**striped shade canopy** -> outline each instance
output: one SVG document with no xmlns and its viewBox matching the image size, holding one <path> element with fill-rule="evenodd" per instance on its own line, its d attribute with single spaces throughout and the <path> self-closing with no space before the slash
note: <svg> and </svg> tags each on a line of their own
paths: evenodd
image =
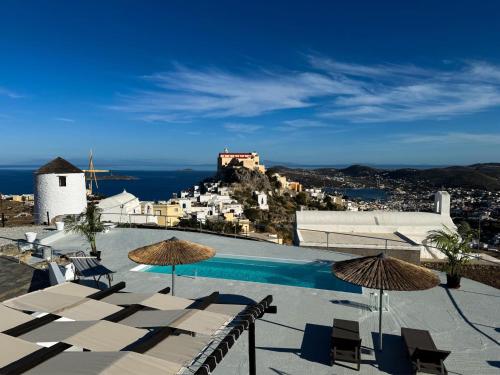
<svg viewBox="0 0 500 375">
<path fill-rule="evenodd" d="M 142 247 L 129 252 L 128 257 L 133 261 L 140 264 L 166 266 L 167 265 L 177 265 L 194 263 L 208 259 L 214 256 L 216 252 L 214 249 L 206 246 L 172 237 L 172 238 L 153 244 Z"/>
<path fill-rule="evenodd" d="M 382 253 L 378 255 L 363 257 L 336 262 L 333 266 L 332 270 L 336 277 L 353 284 L 374 289 L 380 289 L 398 291 L 413 291 L 430 289 L 440 284 L 440 280 L 437 275 L 427 269 L 405 261 L 391 257 Z"/>
</svg>

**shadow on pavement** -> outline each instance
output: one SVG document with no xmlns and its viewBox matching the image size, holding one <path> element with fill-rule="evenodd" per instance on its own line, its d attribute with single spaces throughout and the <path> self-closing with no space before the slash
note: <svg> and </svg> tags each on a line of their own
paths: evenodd
<svg viewBox="0 0 500 375">
<path fill-rule="evenodd" d="M 383 350 L 374 350 L 376 364 L 380 371 L 392 374 L 411 374 L 412 372 L 411 364 L 406 352 L 404 343 L 401 336 L 389 334 L 383 334 Z M 379 342 L 379 332 L 372 332 L 372 339 L 375 344 Z"/>
</svg>

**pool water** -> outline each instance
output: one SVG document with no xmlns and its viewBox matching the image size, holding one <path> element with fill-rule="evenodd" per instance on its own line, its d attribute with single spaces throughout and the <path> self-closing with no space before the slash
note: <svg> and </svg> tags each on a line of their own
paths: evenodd
<svg viewBox="0 0 500 375">
<path fill-rule="evenodd" d="M 223 279 L 275 284 L 355 293 L 362 293 L 361 287 L 343 281 L 335 277 L 331 270 L 332 262 L 326 261 L 314 261 L 306 263 L 273 261 L 258 259 L 223 257 L 218 256 L 199 263 L 176 266 L 176 274 L 186 276 L 197 277 L 195 276 Z M 152 266 L 144 269 L 145 272 L 149 272 L 171 274 L 172 266 Z"/>
</svg>

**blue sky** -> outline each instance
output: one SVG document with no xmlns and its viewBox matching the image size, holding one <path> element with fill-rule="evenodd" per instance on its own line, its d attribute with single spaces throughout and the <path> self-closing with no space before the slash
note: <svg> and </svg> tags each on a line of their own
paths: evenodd
<svg viewBox="0 0 500 375">
<path fill-rule="evenodd" d="M 159 168 L 183 165 L 214 164 L 216 154 L 226 146 L 233 151 L 258 151 L 264 160 L 305 164 L 465 164 L 500 160 L 500 4 L 496 1 L 427 1 L 409 2 L 393 1 L 305 2 L 283 1 L 266 2 L 202 1 L 3 1 L 0 6 L 0 165 L 38 163 L 58 155 L 81 162 L 92 147 L 100 163 L 113 166 L 153 166 Z"/>
</svg>

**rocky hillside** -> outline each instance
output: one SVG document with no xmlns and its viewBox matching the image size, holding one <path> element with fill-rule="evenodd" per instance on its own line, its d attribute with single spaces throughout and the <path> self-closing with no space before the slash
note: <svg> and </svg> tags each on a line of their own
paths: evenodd
<svg viewBox="0 0 500 375">
<path fill-rule="evenodd" d="M 229 185 L 240 185 L 240 188 L 246 190 L 247 188 L 253 191 L 268 191 L 272 189 L 270 181 L 267 175 L 261 173 L 257 171 L 252 171 L 245 168 L 237 168 L 227 167 L 219 171 L 215 178 L 216 180 L 220 180 Z"/>
<path fill-rule="evenodd" d="M 271 171 L 283 174 L 290 179 L 298 181 L 306 186 L 329 187 L 334 187 L 339 186 L 338 182 L 334 180 L 334 177 L 347 176 L 353 178 L 358 178 L 368 181 L 373 181 L 386 179 L 397 180 L 402 180 L 413 184 L 424 183 L 431 187 L 438 188 L 452 188 L 457 187 L 481 189 L 491 191 L 496 191 L 500 190 L 500 163 L 489 163 L 485 164 L 476 164 L 468 166 L 455 166 L 439 168 L 420 169 L 406 168 L 393 170 L 383 169 L 378 169 L 366 166 L 356 165 L 341 169 L 331 168 L 309 169 L 295 169 L 284 167 L 274 167 Z"/>
</svg>

